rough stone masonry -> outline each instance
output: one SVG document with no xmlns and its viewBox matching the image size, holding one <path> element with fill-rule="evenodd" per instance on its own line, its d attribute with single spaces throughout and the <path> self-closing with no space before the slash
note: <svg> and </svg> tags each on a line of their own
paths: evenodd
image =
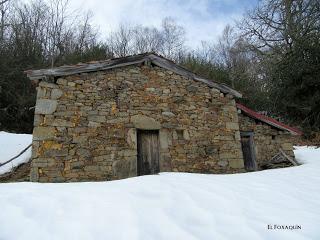
<svg viewBox="0 0 320 240">
<path fill-rule="evenodd" d="M 41 81 L 38 86 L 35 113 L 33 139 L 33 148 L 31 168 L 31 181 L 50 182 L 101 180 L 121 179 L 137 175 L 137 129 L 159 130 L 160 154 L 160 171 L 179 171 L 197 173 L 232 173 L 244 171 L 243 155 L 241 148 L 238 114 L 233 96 L 222 92 L 203 83 L 175 73 L 169 70 L 156 66 L 139 64 L 87 73 L 73 74 L 55 79 L 51 82 L 47 81 Z"/>
<path fill-rule="evenodd" d="M 248 117 L 243 114 L 239 114 L 239 123 L 241 132 L 254 132 L 254 150 L 256 157 L 256 161 L 259 169 L 263 169 L 265 165 L 269 164 L 271 159 L 278 153 L 279 149 L 281 149 L 290 157 L 294 159 L 293 144 L 294 137 L 289 132 L 277 129 L 270 126 L 266 124 L 260 123 L 262 122 L 257 122 L 253 119 Z"/>
</svg>

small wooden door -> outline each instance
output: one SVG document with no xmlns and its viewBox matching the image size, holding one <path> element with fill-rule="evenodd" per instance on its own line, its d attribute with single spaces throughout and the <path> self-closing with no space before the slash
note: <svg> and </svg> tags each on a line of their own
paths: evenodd
<svg viewBox="0 0 320 240">
<path fill-rule="evenodd" d="M 253 139 L 253 133 L 251 132 L 247 132 L 245 133 L 241 133 L 241 142 L 244 160 L 245 169 L 248 171 L 255 171 L 257 168 L 255 158 L 254 148 Z"/>
<path fill-rule="evenodd" d="M 159 168 L 159 131 L 151 130 L 138 130 L 137 135 L 138 159 L 137 166 L 137 170 L 138 176 L 143 175 L 154 174 L 159 173 L 160 169 Z"/>
</svg>

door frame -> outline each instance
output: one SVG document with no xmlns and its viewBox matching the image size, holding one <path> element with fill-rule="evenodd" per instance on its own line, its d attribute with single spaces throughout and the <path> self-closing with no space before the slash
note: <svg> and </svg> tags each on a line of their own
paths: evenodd
<svg viewBox="0 0 320 240">
<path fill-rule="evenodd" d="M 253 162 L 254 166 L 254 170 L 252 171 L 257 171 L 257 164 L 255 151 L 254 138 L 254 132 L 252 131 L 242 131 L 244 132 L 240 132 L 240 137 L 249 137 L 249 141 L 251 154 L 251 158 Z M 240 139 L 241 145 L 242 143 Z M 244 159 L 243 159 L 244 161 L 246 160 Z"/>
</svg>

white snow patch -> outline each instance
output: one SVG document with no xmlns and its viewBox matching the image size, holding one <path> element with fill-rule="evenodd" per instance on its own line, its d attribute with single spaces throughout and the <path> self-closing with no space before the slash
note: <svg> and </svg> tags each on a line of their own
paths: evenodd
<svg viewBox="0 0 320 240">
<path fill-rule="evenodd" d="M 294 152 L 296 160 L 298 160 L 298 162 L 303 164 L 306 163 L 319 163 L 320 159 L 320 147 L 310 146 L 294 146 Z"/>
<path fill-rule="evenodd" d="M 132 239 L 143 239 L 147 240 L 156 239 L 220 239 L 272 239 L 276 240 L 291 239 L 320 239 L 320 149 L 303 147 L 299 147 L 295 151 L 297 158 L 306 164 L 300 166 L 249 173 L 226 175 L 214 175 L 179 173 L 163 173 L 159 175 L 145 176 L 116 181 L 105 182 L 45 184 L 37 183 L 12 183 L 0 184 L 0 240 L 33 240 L 42 239 L 47 240 L 75 239 L 79 240 Z M 268 225 L 275 225 L 300 225 L 301 229 L 290 230 L 268 229 Z"/>
<path fill-rule="evenodd" d="M 0 164 L 8 160 L 17 155 L 29 145 L 32 141 L 32 135 L 30 134 L 17 134 L 9 133 L 2 131 L 0 131 Z M 10 171 L 15 167 L 30 160 L 31 154 L 31 148 L 29 148 L 29 149 L 16 159 L 9 163 L 1 167 L 0 168 L 0 175 Z"/>
</svg>

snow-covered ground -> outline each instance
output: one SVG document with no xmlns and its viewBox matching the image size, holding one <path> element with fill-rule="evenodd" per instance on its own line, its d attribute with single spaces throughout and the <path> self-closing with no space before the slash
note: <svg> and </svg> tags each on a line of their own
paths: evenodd
<svg viewBox="0 0 320 240">
<path fill-rule="evenodd" d="M 8 160 L 17 155 L 29 145 L 32 141 L 32 135 L 30 134 L 14 134 L 1 131 L 0 132 L 0 164 Z M 9 163 L 1 167 L 0 168 L 0 175 L 7 172 L 11 171 L 13 167 L 14 167 L 22 163 L 29 161 L 29 160 L 31 156 L 31 148 L 29 148 L 29 149 L 16 159 Z M 2 240 L 1 237 L 0 240 Z M 0 211 L 1 213 L 1 208 Z"/>
<path fill-rule="evenodd" d="M 162 173 L 158 175 L 138 177 L 110 182 L 49 184 L 31 183 L 12 183 L 0 184 L 0 240 L 75 239 L 79 240 L 132 239 L 184 239 L 219 239 L 282 239 L 320 239 L 320 149 L 300 147 L 295 152 L 297 159 L 306 164 L 295 167 L 240 174 L 226 175 L 215 175 L 176 173 Z M 270 229 L 275 226 L 301 227 L 301 229 Z"/>
</svg>

